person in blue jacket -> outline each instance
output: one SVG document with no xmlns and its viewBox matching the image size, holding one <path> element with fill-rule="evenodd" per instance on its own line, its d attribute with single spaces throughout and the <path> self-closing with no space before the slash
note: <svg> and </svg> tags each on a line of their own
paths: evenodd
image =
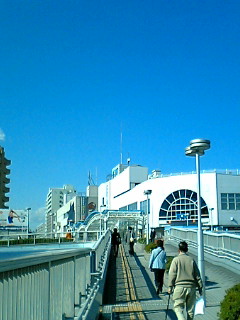
<svg viewBox="0 0 240 320">
<path fill-rule="evenodd" d="M 154 273 L 154 279 L 156 287 L 156 292 L 157 294 L 162 293 L 164 275 L 166 266 L 166 253 L 163 246 L 163 240 L 157 240 L 156 245 L 157 243 L 157 247 L 154 249 L 152 251 L 149 262 L 149 267 Z"/>
</svg>

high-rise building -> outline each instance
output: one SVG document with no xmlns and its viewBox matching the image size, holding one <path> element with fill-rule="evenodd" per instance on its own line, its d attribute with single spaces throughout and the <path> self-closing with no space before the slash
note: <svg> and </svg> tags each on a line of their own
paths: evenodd
<svg viewBox="0 0 240 320">
<path fill-rule="evenodd" d="M 0 208 L 5 209 L 7 209 L 6 202 L 10 201 L 9 200 L 9 197 L 6 196 L 6 192 L 7 194 L 10 190 L 10 188 L 5 185 L 9 184 L 10 180 L 10 179 L 6 176 L 10 174 L 10 169 L 6 168 L 11 164 L 11 161 L 6 159 L 5 156 L 4 148 L 0 146 Z"/>
<path fill-rule="evenodd" d="M 59 208 L 60 208 L 73 197 L 76 195 L 76 191 L 74 187 L 71 185 L 64 185 L 63 188 L 50 188 L 47 196 L 46 203 L 45 227 L 46 233 L 50 234 L 53 230 L 54 224 L 55 226 L 56 217 L 56 213 Z"/>
</svg>

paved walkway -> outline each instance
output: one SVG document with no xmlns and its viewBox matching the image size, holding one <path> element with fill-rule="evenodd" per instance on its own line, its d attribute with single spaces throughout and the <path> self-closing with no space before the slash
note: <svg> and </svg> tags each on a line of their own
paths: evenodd
<svg viewBox="0 0 240 320">
<path fill-rule="evenodd" d="M 141 306 L 142 315 L 141 316 L 136 313 L 130 317 L 129 313 L 125 312 L 113 314 L 108 318 L 103 316 L 103 319 L 114 319 L 125 320 L 134 319 L 157 320 L 165 320 L 169 295 L 166 293 L 167 289 L 168 275 L 165 273 L 163 293 L 158 296 L 155 289 L 153 278 L 153 273 L 149 271 L 148 264 L 150 254 L 145 253 L 136 247 L 136 252 L 135 256 L 129 256 L 127 247 L 125 248 L 127 261 L 131 271 L 134 285 L 135 295 L 137 299 L 137 304 Z M 236 274 L 222 267 L 216 266 L 205 261 L 206 287 L 206 295 L 207 305 L 205 311 L 205 315 L 199 315 L 195 316 L 195 320 L 218 320 L 217 314 L 220 310 L 220 303 L 224 297 L 226 289 L 227 289 L 240 282 L 240 273 Z M 124 281 L 121 257 L 115 258 L 111 256 L 110 261 L 110 265 L 108 277 L 108 281 L 106 286 L 103 311 L 106 313 L 107 308 L 111 310 L 110 306 L 124 306 L 129 305 L 129 297 L 127 297 L 126 288 Z M 177 255 L 177 248 L 171 245 L 171 242 L 166 242 L 165 247 L 168 256 L 173 256 Z M 169 308 L 167 315 L 167 320 L 177 320 L 172 308 L 173 307 L 171 298 L 170 297 Z M 132 304 L 136 302 L 130 302 L 132 308 Z M 135 311 L 140 310 L 137 307 Z"/>
</svg>

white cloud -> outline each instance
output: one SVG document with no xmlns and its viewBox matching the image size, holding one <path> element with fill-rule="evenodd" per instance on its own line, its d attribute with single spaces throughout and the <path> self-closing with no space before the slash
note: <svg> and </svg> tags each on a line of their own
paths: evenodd
<svg viewBox="0 0 240 320">
<path fill-rule="evenodd" d="M 0 141 L 4 141 L 5 139 L 5 134 L 1 128 L 0 129 Z"/>
<path fill-rule="evenodd" d="M 30 223 L 30 228 L 31 230 L 35 230 L 39 225 L 45 222 L 45 215 L 46 209 L 47 208 L 43 207 L 33 211 L 35 210 L 31 210 L 30 213 L 29 221 Z"/>
</svg>

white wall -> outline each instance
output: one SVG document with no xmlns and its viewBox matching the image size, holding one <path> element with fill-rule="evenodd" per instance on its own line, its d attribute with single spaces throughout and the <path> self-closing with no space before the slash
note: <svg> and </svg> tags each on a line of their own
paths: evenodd
<svg viewBox="0 0 240 320">
<path fill-rule="evenodd" d="M 159 211 L 164 200 L 174 191 L 182 189 L 188 189 L 197 193 L 197 178 L 196 174 L 186 174 L 161 177 L 147 180 L 147 168 L 141 167 L 129 167 L 117 177 L 99 186 L 99 204 L 102 205 L 102 198 L 105 198 L 106 209 L 117 210 L 130 204 L 136 202 L 138 203 L 138 209 L 140 209 L 140 203 L 148 198 L 144 194 L 144 190 L 152 190 L 150 197 L 150 214 L 149 219 L 150 227 L 159 227 Z M 201 185 L 201 196 L 206 203 L 209 213 L 209 218 L 204 218 L 203 223 L 211 225 L 233 225 L 240 224 L 240 212 L 232 210 L 221 210 L 221 193 L 240 193 L 240 176 L 226 174 L 222 174 L 214 172 L 210 172 L 206 173 L 201 173 L 200 177 Z M 129 185 L 130 181 L 137 183 L 143 181 L 130 190 Z M 214 208 L 211 213 L 210 208 Z M 231 216 L 235 220 L 231 221 Z"/>
<path fill-rule="evenodd" d="M 152 190 L 152 194 L 149 196 L 150 202 L 150 214 L 149 219 L 150 227 L 155 227 L 159 226 L 159 212 L 162 204 L 166 197 L 171 193 L 177 190 L 182 189 L 188 189 L 197 192 L 197 179 L 196 175 L 192 174 L 187 174 L 185 175 L 171 176 L 147 180 L 140 184 L 130 191 L 112 200 L 112 204 L 111 209 L 118 209 L 129 204 L 138 201 L 138 209 L 140 209 L 140 202 L 146 200 L 146 195 L 144 195 L 144 190 Z M 216 208 L 217 204 L 216 193 L 216 182 L 215 173 L 207 173 L 205 174 L 201 174 L 201 195 L 204 200 L 209 208 L 212 207 Z M 213 218 L 217 224 L 217 216 Z"/>
<path fill-rule="evenodd" d="M 148 174 L 148 170 L 146 167 L 136 166 L 128 166 L 124 171 L 114 178 L 105 183 L 101 184 L 98 189 L 98 204 L 99 202 L 98 208 L 99 212 L 101 210 L 101 206 L 104 198 L 104 204 L 106 205 L 106 209 L 115 209 L 115 200 L 120 196 L 121 200 L 125 192 L 129 191 L 133 185 L 140 183 L 147 180 Z M 124 205 L 117 207 L 118 209 Z"/>
</svg>

